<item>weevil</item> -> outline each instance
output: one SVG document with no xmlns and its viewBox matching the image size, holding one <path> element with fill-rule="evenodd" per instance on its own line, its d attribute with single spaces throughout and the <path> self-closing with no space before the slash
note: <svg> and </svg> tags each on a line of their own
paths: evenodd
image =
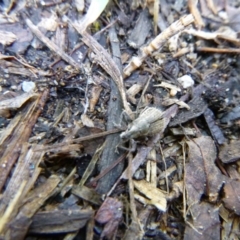
<svg viewBox="0 0 240 240">
<path fill-rule="evenodd" d="M 135 119 L 132 123 L 128 125 L 128 129 L 119 135 L 123 141 L 131 140 L 129 139 L 135 139 L 141 137 L 151 136 L 157 133 L 162 132 L 164 131 L 165 127 L 165 120 L 163 116 L 163 112 L 160 110 L 156 108 L 152 107 L 147 107 L 149 108 L 144 109 L 142 113 L 139 116 L 139 117 Z"/>
</svg>

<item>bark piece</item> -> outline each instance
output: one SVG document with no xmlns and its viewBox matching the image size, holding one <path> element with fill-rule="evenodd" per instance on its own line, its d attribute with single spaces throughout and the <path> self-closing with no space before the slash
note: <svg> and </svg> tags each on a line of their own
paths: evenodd
<svg viewBox="0 0 240 240">
<path fill-rule="evenodd" d="M 164 212 L 166 211 L 167 205 L 166 197 L 164 193 L 158 188 L 154 187 L 153 186 L 152 184 L 144 180 L 140 180 L 142 181 L 134 181 L 134 187 L 148 199 L 150 199 L 145 201 L 149 204 L 151 204 L 155 206 L 155 207 Z"/>
<path fill-rule="evenodd" d="M 111 92 L 108 111 L 107 129 L 112 129 L 115 123 L 119 122 L 120 117 L 122 112 L 122 102 L 119 100 L 121 99 L 119 91 L 120 91 L 119 87 L 114 81 L 109 82 L 111 87 Z M 99 162 L 98 168 L 99 172 L 103 172 L 106 168 L 106 167 L 111 165 L 120 156 L 115 150 L 120 140 L 119 134 L 109 135 L 106 139 L 106 144 L 103 153 Z M 108 192 L 122 173 L 124 166 L 122 161 L 108 173 L 99 180 L 97 188 L 97 192 L 102 194 Z M 113 59 L 117 62 L 113 64 L 119 69 L 121 69 L 120 54 L 119 42 L 118 41 L 115 29 L 111 27 L 110 34 L 110 38 L 112 46 L 112 51 L 114 56 Z"/>
<path fill-rule="evenodd" d="M 96 193 L 96 191 L 90 188 L 86 187 L 83 185 L 81 186 L 75 187 L 72 189 L 72 193 L 77 196 L 85 200 L 86 201 L 90 202 L 96 205 L 100 205 L 102 201 L 101 202 L 101 197 L 100 195 Z"/>
<path fill-rule="evenodd" d="M 229 124 L 233 121 L 234 121 L 238 119 L 240 119 L 240 106 L 237 106 L 234 108 L 229 112 L 222 117 L 220 121 L 221 121 L 221 123 Z"/>
<path fill-rule="evenodd" d="M 53 175 L 49 177 L 49 178 L 46 182 L 37 188 L 35 188 L 31 194 L 25 200 L 23 204 L 24 204 L 20 209 L 20 210 L 16 217 L 9 225 L 8 232 L 7 230 L 6 236 L 9 236 L 9 239 L 20 239 L 18 240 L 24 239 L 25 236 L 32 221 L 32 217 L 43 204 L 52 194 L 60 181 L 59 177 L 55 175 Z"/>
<path fill-rule="evenodd" d="M 4 45 L 9 45 L 13 43 L 15 41 L 16 41 L 17 38 L 16 35 L 11 32 L 5 31 L 0 31 L 0 43 Z"/>
<path fill-rule="evenodd" d="M 215 122 L 215 117 L 212 111 L 211 111 L 208 107 L 204 113 L 204 117 L 207 123 L 209 129 L 213 137 L 218 144 L 223 144 L 226 140 L 223 134 L 221 129 L 219 127 Z"/>
<path fill-rule="evenodd" d="M 220 158 L 223 163 L 227 163 L 234 162 L 240 159 L 240 155 L 239 140 L 234 140 L 227 144 L 226 144 L 220 148 L 219 158 Z"/>
<path fill-rule="evenodd" d="M 149 16 L 147 9 L 146 9 L 142 11 L 139 17 L 133 30 L 132 30 L 130 35 L 127 41 L 130 46 L 137 49 L 145 43 L 145 40 L 148 35 L 151 28 L 151 24 Z"/>
<path fill-rule="evenodd" d="M 30 225 L 29 233 L 36 234 L 47 234 L 66 233 L 76 231 L 80 229 L 85 226 L 88 220 L 90 219 L 94 212 L 92 210 L 78 209 L 66 209 L 68 210 L 48 211 L 40 212 L 34 215 L 31 226 Z"/>
<path fill-rule="evenodd" d="M 4 185 L 6 180 L 11 169 L 15 163 L 21 151 L 22 145 L 28 140 L 31 133 L 32 129 L 38 118 L 47 99 L 48 91 L 41 93 L 38 98 L 29 105 L 24 106 L 17 116 L 12 120 L 7 129 L 6 132 L 9 136 L 15 136 L 9 139 L 4 133 L 1 140 L 0 155 L 1 158 L 0 163 L 1 166 L 0 171 L 0 190 Z"/>
<path fill-rule="evenodd" d="M 170 122 L 169 126 L 171 127 L 180 124 L 184 123 L 201 115 L 202 114 L 203 114 L 207 107 L 207 103 L 200 97 L 195 97 L 189 102 L 188 103 L 189 108 L 190 106 L 190 110 L 185 110 L 187 109 L 180 110 L 178 115 Z"/>
</svg>

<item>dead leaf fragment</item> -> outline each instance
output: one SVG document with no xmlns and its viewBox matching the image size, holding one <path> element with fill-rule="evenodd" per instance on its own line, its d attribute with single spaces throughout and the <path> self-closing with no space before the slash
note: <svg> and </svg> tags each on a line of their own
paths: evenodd
<svg viewBox="0 0 240 240">
<path fill-rule="evenodd" d="M 107 239 L 112 239 L 112 238 L 116 231 L 120 221 L 122 220 L 122 211 L 123 207 L 122 202 L 114 198 L 112 198 L 108 197 L 101 206 L 96 215 L 95 218 L 96 221 L 102 224 L 105 224 L 104 229 L 102 232 L 101 237 L 102 240 L 105 237 L 107 237 Z"/>
<path fill-rule="evenodd" d="M 161 87 L 167 89 L 174 90 L 178 92 L 181 92 L 181 89 L 178 87 L 172 84 L 170 84 L 166 82 L 162 82 L 159 84 L 153 86 L 157 87 Z"/>
<path fill-rule="evenodd" d="M 84 17 L 84 18 L 80 23 L 82 31 L 86 31 L 84 30 L 92 23 L 97 20 L 97 19 L 103 11 L 108 3 L 109 0 L 92 0 L 89 8 L 87 13 Z"/>
<path fill-rule="evenodd" d="M 223 163 L 227 163 L 234 162 L 240 159 L 240 155 L 239 140 L 234 140 L 236 141 L 232 141 L 228 144 L 223 145 L 220 149 L 219 157 Z"/>
<path fill-rule="evenodd" d="M 82 122 L 84 126 L 90 127 L 94 127 L 94 123 L 93 122 L 86 114 L 82 114 L 81 117 Z"/>
<path fill-rule="evenodd" d="M 87 222 L 92 216 L 94 212 L 90 209 L 80 209 L 82 208 L 76 206 L 76 208 L 74 209 L 62 209 L 58 211 L 55 210 L 51 211 L 45 211 L 39 212 L 36 214 L 34 216 L 30 227 L 29 232 L 33 234 L 45 234 L 50 233 L 48 234 L 59 233 L 66 233 L 76 231 L 85 226 Z"/>
<path fill-rule="evenodd" d="M 220 222 L 218 210 L 218 206 L 217 208 L 210 204 L 205 202 L 202 202 L 204 203 L 194 205 L 191 209 L 193 223 L 191 223 L 191 226 L 187 225 L 184 235 L 184 240 L 189 240 L 196 239 L 201 240 L 220 239 Z"/>
<path fill-rule="evenodd" d="M 224 189 L 225 196 L 223 200 L 225 207 L 233 211 L 234 211 L 235 214 L 240 215 L 240 184 L 239 180 L 236 180 L 234 179 L 229 181 L 225 184 Z"/>
<path fill-rule="evenodd" d="M 216 152 L 216 148 L 213 141 L 210 137 L 206 136 L 200 136 L 202 137 L 196 138 L 192 141 L 187 142 L 189 149 L 188 155 L 189 157 L 189 162 L 186 166 L 186 176 L 185 181 L 188 198 L 187 201 L 189 206 L 199 202 L 203 194 L 209 195 L 209 200 L 212 202 L 216 201 L 218 196 L 218 192 L 223 184 L 223 177 L 219 169 L 215 166 Z"/>
<path fill-rule="evenodd" d="M 190 110 L 190 106 L 184 102 L 177 99 L 167 98 L 163 100 L 162 103 L 163 106 L 169 106 L 175 104 L 179 105 L 180 108 L 187 108 L 185 109 Z"/>
<path fill-rule="evenodd" d="M 164 212 L 166 211 L 167 205 L 166 197 L 164 193 L 158 188 L 154 188 L 152 184 L 144 180 L 140 180 L 142 181 L 132 181 L 134 182 L 134 186 L 135 188 L 149 199 L 150 199 L 149 203 L 153 205 L 160 210 Z"/>
<path fill-rule="evenodd" d="M 7 99 L 0 102 L 0 110 L 6 109 L 11 110 L 16 109 L 21 107 L 25 102 L 34 97 L 36 97 L 39 95 L 36 93 L 32 93 L 32 92 L 30 93 L 26 93 L 13 98 Z"/>
<path fill-rule="evenodd" d="M 9 45 L 13 43 L 13 42 L 17 40 L 17 36 L 11 32 L 5 31 L 0 31 L 0 43 L 5 46 L 5 45 Z"/>
</svg>

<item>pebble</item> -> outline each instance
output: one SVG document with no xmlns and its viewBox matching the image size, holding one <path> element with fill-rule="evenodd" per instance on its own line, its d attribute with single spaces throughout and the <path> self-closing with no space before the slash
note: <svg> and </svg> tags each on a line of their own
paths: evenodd
<svg viewBox="0 0 240 240">
<path fill-rule="evenodd" d="M 36 84 L 35 83 L 30 81 L 31 82 L 25 81 L 22 83 L 22 90 L 25 92 L 29 92 L 33 91 L 36 87 Z"/>
<path fill-rule="evenodd" d="M 191 87 L 194 85 L 194 80 L 188 75 L 183 75 L 183 76 L 177 79 L 184 89 Z"/>
</svg>

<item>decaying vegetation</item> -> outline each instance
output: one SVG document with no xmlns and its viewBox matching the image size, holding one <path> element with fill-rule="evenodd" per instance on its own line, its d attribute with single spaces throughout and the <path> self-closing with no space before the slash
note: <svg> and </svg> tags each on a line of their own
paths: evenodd
<svg viewBox="0 0 240 240">
<path fill-rule="evenodd" d="M 159 1 L 85 1 L 81 0 L 65 1 L 12 1 L 0 2 L 0 156 L 0 239 L 7 239 L 211 239 L 239 239 L 240 235 L 240 172 L 239 168 L 240 154 L 239 146 L 240 128 L 240 92 L 239 57 L 240 7 L 238 1 L 201 0 Z"/>
</svg>

